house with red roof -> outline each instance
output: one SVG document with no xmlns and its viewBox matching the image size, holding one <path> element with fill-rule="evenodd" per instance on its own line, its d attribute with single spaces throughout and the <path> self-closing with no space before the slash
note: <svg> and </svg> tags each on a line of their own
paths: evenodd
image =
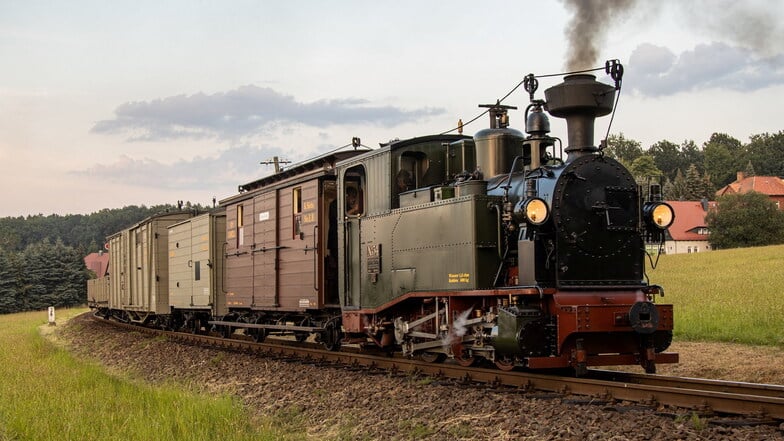
<svg viewBox="0 0 784 441">
<path fill-rule="evenodd" d="M 108 274 L 109 258 L 109 254 L 105 252 L 101 251 L 96 253 L 92 253 L 84 257 L 85 266 L 96 274 L 96 277 L 100 278 L 105 276 Z"/>
<path fill-rule="evenodd" d="M 711 249 L 709 242 L 709 232 L 705 218 L 709 210 L 716 208 L 716 202 L 702 201 L 665 201 L 674 209 L 675 217 L 673 223 L 669 228 L 665 240 L 665 254 L 671 254 L 704 252 Z"/>
<path fill-rule="evenodd" d="M 767 195 L 771 199 L 775 202 L 779 210 L 784 210 L 784 179 L 774 176 L 745 176 L 743 172 L 738 172 L 736 181 L 729 184 L 716 192 L 717 197 L 729 194 L 738 194 L 747 193 L 753 191 Z"/>
</svg>

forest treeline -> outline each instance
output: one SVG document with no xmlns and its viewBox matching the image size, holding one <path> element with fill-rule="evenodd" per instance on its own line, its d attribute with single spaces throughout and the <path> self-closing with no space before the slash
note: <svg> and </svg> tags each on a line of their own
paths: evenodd
<svg viewBox="0 0 784 441">
<path fill-rule="evenodd" d="M 747 176 L 784 176 L 784 130 L 773 134 L 767 133 L 752 135 L 748 143 L 744 143 L 724 133 L 715 133 L 699 147 L 693 140 L 686 140 L 679 145 L 667 140 L 658 141 L 644 149 L 640 142 L 625 137 L 623 133 L 609 137 L 605 154 L 617 159 L 629 168 L 633 175 L 639 179 L 644 179 L 651 176 L 660 176 L 664 184 L 664 198 L 668 200 L 699 200 L 703 198 L 714 200 L 716 191 L 736 180 L 737 172 L 742 172 Z"/>
<path fill-rule="evenodd" d="M 0 313 L 5 313 L 43 309 L 50 306 L 65 307 L 80 305 L 86 303 L 86 280 L 92 276 L 85 267 L 83 259 L 88 254 L 103 248 L 106 237 L 155 214 L 176 210 L 177 206 L 168 204 L 151 206 L 128 206 L 118 209 L 104 209 L 88 215 L 36 215 L 0 218 Z M 207 207 L 187 203 L 183 208 L 206 212 Z"/>
</svg>

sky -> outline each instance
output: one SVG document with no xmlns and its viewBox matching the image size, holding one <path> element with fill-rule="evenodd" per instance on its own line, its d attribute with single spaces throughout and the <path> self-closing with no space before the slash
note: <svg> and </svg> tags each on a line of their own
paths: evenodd
<svg viewBox="0 0 784 441">
<path fill-rule="evenodd" d="M 300 1 L 75 1 L 0 0 L 0 217 L 42 214 L 85 214 L 108 208 L 189 201 L 207 205 L 237 193 L 237 186 L 272 173 L 272 167 L 261 163 L 276 156 L 294 163 L 351 143 L 352 136 L 374 149 L 382 142 L 444 132 L 481 113 L 478 104 L 496 102 L 530 74 L 547 75 L 585 67 L 601 67 L 607 59 L 619 59 L 624 67 L 622 90 L 610 132 L 640 141 L 644 149 L 663 139 L 679 144 L 690 139 L 700 146 L 715 132 L 726 133 L 746 143 L 751 135 L 784 130 L 779 100 L 784 100 L 784 2 L 777 0 L 662 0 L 654 2 L 625 0 L 505 1 Z M 524 131 L 523 112 L 530 99 L 521 86 L 503 102 L 519 109 L 510 113 L 511 127 Z M 551 118 L 553 136 L 566 137 L 563 121 Z M 537 98 L 560 79 L 541 77 Z M 471 135 L 489 125 L 484 117 L 464 129 Z M 597 138 L 608 130 L 609 117 L 596 123 Z M 598 80 L 610 81 L 601 71 Z"/>
</svg>

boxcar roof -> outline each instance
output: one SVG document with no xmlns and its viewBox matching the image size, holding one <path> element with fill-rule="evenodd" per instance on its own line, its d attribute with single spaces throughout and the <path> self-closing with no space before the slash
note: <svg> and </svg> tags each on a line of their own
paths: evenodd
<svg viewBox="0 0 784 441">
<path fill-rule="evenodd" d="M 245 184 L 239 185 L 238 190 L 241 193 L 250 191 L 283 181 L 295 176 L 315 170 L 324 168 L 325 165 L 333 166 L 337 162 L 360 154 L 367 153 L 371 149 L 364 148 L 360 149 L 337 151 L 332 151 L 296 164 L 290 166 L 279 172 L 256 180 Z"/>
<path fill-rule="evenodd" d="M 176 211 L 159 213 L 146 218 L 138 222 L 119 231 L 109 235 L 107 238 L 111 238 L 120 235 L 124 231 L 133 229 L 145 224 L 149 223 L 155 220 L 168 218 L 169 217 L 180 217 L 186 214 L 189 218 L 199 214 L 199 213 L 193 211 L 183 210 L 181 211 Z"/>
</svg>

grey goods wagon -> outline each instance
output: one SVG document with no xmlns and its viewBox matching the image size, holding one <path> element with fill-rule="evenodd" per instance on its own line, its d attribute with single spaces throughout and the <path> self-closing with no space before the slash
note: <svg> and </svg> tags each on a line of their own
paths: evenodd
<svg viewBox="0 0 784 441">
<path fill-rule="evenodd" d="M 153 216 L 109 237 L 109 260 L 110 283 L 109 308 L 113 311 L 120 311 L 124 315 L 121 319 L 137 322 L 144 322 L 159 315 L 169 314 L 170 310 L 168 292 L 169 288 L 168 255 L 168 227 L 193 216 L 188 212 L 176 212 Z"/>
<path fill-rule="evenodd" d="M 168 230 L 169 272 L 169 305 L 177 313 L 172 324 L 176 329 L 187 325 L 191 330 L 196 331 L 204 327 L 213 314 L 220 316 L 226 314 L 226 297 L 224 289 L 224 259 L 226 235 L 226 214 L 222 210 L 218 213 L 208 213 L 191 218 L 170 226 Z"/>
</svg>

